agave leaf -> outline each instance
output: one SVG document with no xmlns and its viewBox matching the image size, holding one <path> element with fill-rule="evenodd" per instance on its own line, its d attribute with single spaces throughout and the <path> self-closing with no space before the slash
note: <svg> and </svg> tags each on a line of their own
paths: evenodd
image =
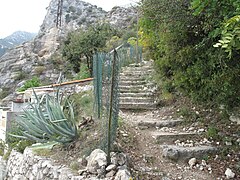
<svg viewBox="0 0 240 180">
<path fill-rule="evenodd" d="M 49 142 L 36 145 L 33 145 L 29 148 L 34 149 L 52 149 L 53 147 L 54 146 L 60 144 L 58 142 L 52 141 L 53 142 Z"/>
<path fill-rule="evenodd" d="M 10 135 L 10 136 L 23 139 L 27 139 L 27 137 L 13 134 L 9 133 L 7 134 Z"/>
<path fill-rule="evenodd" d="M 65 121 L 67 121 L 67 119 L 61 119 L 57 120 L 51 121 L 51 123 L 59 123 Z"/>
<path fill-rule="evenodd" d="M 29 139 L 39 142 L 47 142 L 47 140 L 45 139 L 41 139 L 30 134 L 26 132 L 23 132 L 24 136 L 25 136 Z"/>
</svg>

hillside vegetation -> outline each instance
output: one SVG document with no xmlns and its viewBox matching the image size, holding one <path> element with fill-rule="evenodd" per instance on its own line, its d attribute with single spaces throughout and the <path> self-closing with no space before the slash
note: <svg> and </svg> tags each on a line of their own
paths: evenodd
<svg viewBox="0 0 240 180">
<path fill-rule="evenodd" d="M 171 93 L 177 91 L 182 93 L 188 96 L 195 101 L 207 103 L 216 107 L 223 105 L 228 108 L 239 107 L 240 99 L 240 85 L 239 81 L 240 71 L 240 65 L 239 61 L 240 55 L 240 0 L 234 0 L 226 1 L 210 0 L 141 0 L 141 9 L 142 17 L 140 20 L 140 28 L 141 42 L 150 52 L 151 58 L 155 60 L 155 68 L 159 75 L 158 79 L 164 91 Z"/>
</svg>

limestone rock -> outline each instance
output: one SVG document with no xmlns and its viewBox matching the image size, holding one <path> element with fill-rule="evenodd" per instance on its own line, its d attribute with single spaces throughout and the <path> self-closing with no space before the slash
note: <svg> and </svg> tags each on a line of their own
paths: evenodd
<svg viewBox="0 0 240 180">
<path fill-rule="evenodd" d="M 169 148 L 164 148 L 163 151 L 163 157 L 166 157 L 172 160 L 173 160 L 177 161 L 179 158 L 179 153 L 177 149 Z"/>
<path fill-rule="evenodd" d="M 116 173 L 116 171 L 112 170 L 106 174 L 106 177 L 113 177 Z"/>
<path fill-rule="evenodd" d="M 82 180 L 87 179 L 83 176 L 74 176 L 70 179 L 73 180 Z"/>
<path fill-rule="evenodd" d="M 27 180 L 27 178 L 22 175 L 17 175 L 13 177 L 12 180 Z"/>
<path fill-rule="evenodd" d="M 191 158 L 188 162 L 189 165 L 192 169 L 193 167 L 194 165 L 195 167 L 197 160 L 196 158 Z"/>
<path fill-rule="evenodd" d="M 118 165 L 123 166 L 123 165 L 127 165 L 127 163 L 128 159 L 126 154 L 122 153 L 111 153 L 111 163 L 118 166 Z"/>
<path fill-rule="evenodd" d="M 3 161 L 1 157 L 0 164 L 0 179 L 4 179 L 4 178 L 6 175 L 6 163 L 4 160 Z"/>
<path fill-rule="evenodd" d="M 95 149 L 90 155 L 87 159 L 88 160 L 87 167 L 88 172 L 93 173 L 91 174 L 96 174 L 98 169 L 99 169 L 104 166 L 104 168 L 107 164 L 107 156 L 105 152 L 99 149 Z"/>
<path fill-rule="evenodd" d="M 183 147 L 175 145 L 163 145 L 161 146 L 163 149 L 163 157 L 169 158 L 169 159 L 177 161 L 178 160 L 187 160 L 191 158 L 192 157 L 201 158 L 207 154 L 212 154 L 217 152 L 219 150 L 215 147 L 211 146 L 203 146 L 187 147 Z"/>
<path fill-rule="evenodd" d="M 111 171 L 116 169 L 116 165 L 114 164 L 109 165 L 106 169 L 106 171 Z"/>
<path fill-rule="evenodd" d="M 129 171 L 125 168 L 120 168 L 116 174 L 115 178 L 113 179 L 116 180 L 129 180 L 131 177 L 131 175 Z"/>
<path fill-rule="evenodd" d="M 225 172 L 225 174 L 227 179 L 231 179 L 235 177 L 235 173 L 233 172 L 232 171 L 230 168 L 227 168 Z"/>
</svg>

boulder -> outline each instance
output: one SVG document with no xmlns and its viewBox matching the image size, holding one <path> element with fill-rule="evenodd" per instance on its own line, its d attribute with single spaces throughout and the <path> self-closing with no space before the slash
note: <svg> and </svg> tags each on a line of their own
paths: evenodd
<svg viewBox="0 0 240 180">
<path fill-rule="evenodd" d="M 107 154 L 103 151 L 100 149 L 95 149 L 90 155 L 87 159 L 88 163 L 87 164 L 87 171 L 93 174 L 97 174 L 98 169 L 102 169 L 100 168 L 108 166 L 107 165 Z"/>
<path fill-rule="evenodd" d="M 127 180 L 131 179 L 131 175 L 129 171 L 124 167 L 123 167 L 121 168 L 120 168 L 116 174 L 115 178 L 113 179 L 116 180 Z"/>
</svg>

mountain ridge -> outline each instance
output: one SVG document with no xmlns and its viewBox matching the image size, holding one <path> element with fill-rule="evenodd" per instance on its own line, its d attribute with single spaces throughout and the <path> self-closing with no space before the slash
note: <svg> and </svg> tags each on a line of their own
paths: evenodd
<svg viewBox="0 0 240 180">
<path fill-rule="evenodd" d="M 8 50 L 25 42 L 28 41 L 32 40 L 37 34 L 38 33 L 34 33 L 23 31 L 16 31 L 12 33 L 12 34 L 0 39 L 0 57 Z"/>
</svg>

